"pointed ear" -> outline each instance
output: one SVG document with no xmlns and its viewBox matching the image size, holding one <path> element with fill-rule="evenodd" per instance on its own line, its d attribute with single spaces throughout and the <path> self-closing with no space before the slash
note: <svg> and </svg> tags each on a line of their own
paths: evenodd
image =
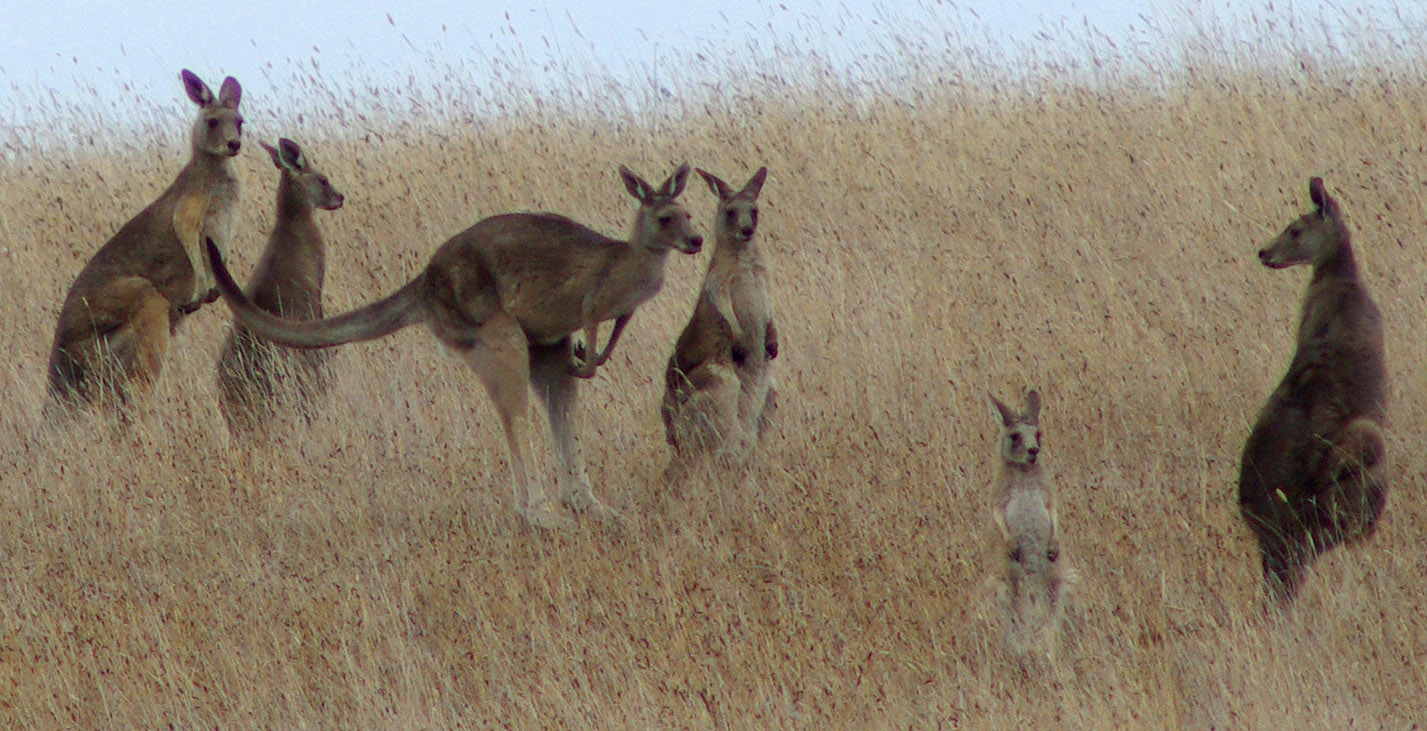
<svg viewBox="0 0 1427 731">
<path fill-rule="evenodd" d="M 767 176 L 767 170 L 766 166 L 759 169 L 746 184 L 742 190 L 736 195 L 752 200 L 756 200 L 760 193 Z"/>
<path fill-rule="evenodd" d="M 993 416 L 998 416 L 1003 426 L 1009 427 L 1015 422 L 1016 414 L 1008 407 L 997 399 L 995 396 L 988 394 L 988 397 L 994 409 Z"/>
<path fill-rule="evenodd" d="M 1335 219 L 1339 217 L 1339 209 L 1336 201 L 1326 191 L 1322 178 L 1316 176 L 1310 180 L 1310 197 L 1316 208 L 1317 215 L 1326 219 Z"/>
<path fill-rule="evenodd" d="M 1038 424 L 1038 419 L 1041 403 L 1040 394 L 1035 390 L 1031 390 L 1027 395 L 1027 419 L 1032 423 Z"/>
<path fill-rule="evenodd" d="M 642 202 L 649 202 L 653 196 L 653 190 L 649 184 L 625 166 L 621 165 L 619 171 L 621 177 L 629 193 Z"/>
<path fill-rule="evenodd" d="M 263 149 L 267 151 L 271 158 L 275 167 L 282 171 L 285 167 L 278 150 L 269 145 L 265 142 L 259 140 L 258 143 Z"/>
<path fill-rule="evenodd" d="M 726 183 L 714 175 L 700 168 L 695 170 L 704 180 L 710 189 L 721 201 L 729 199 L 732 195 Z"/>
<path fill-rule="evenodd" d="M 184 68 L 181 72 L 181 78 L 188 96 L 192 101 L 202 107 L 208 106 L 214 102 L 213 94 L 207 85 L 191 71 Z"/>
<path fill-rule="evenodd" d="M 661 186 L 659 192 L 659 196 L 669 199 L 677 198 L 683 190 L 685 186 L 691 169 L 688 163 L 683 163 Z"/>
<path fill-rule="evenodd" d="M 279 152 L 282 164 L 285 167 L 296 172 L 306 168 L 306 162 L 305 157 L 299 146 L 291 140 L 284 138 L 279 138 Z"/>
<path fill-rule="evenodd" d="M 230 76 L 226 77 L 220 88 L 218 103 L 225 108 L 234 109 L 238 107 L 241 96 L 241 88 L 238 81 L 234 78 Z"/>
</svg>

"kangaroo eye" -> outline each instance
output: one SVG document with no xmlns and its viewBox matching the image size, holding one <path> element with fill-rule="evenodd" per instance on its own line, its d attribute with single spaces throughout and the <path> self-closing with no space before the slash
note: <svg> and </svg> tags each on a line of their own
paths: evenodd
<svg viewBox="0 0 1427 731">
<path fill-rule="evenodd" d="M 1041 434 L 1038 430 L 1035 435 L 1036 440 L 1037 442 L 1041 441 Z"/>
<path fill-rule="evenodd" d="M 662 227 L 667 227 L 671 224 L 673 220 L 672 216 L 668 214 L 660 215 L 657 219 L 658 224 Z"/>
<path fill-rule="evenodd" d="M 759 211 L 756 207 L 750 210 L 750 215 L 752 223 L 756 226 L 758 222 L 759 218 Z"/>
<path fill-rule="evenodd" d="M 1049 562 L 1057 562 L 1059 554 L 1058 549 L 1053 548 L 1047 551 L 1046 557 Z"/>
<path fill-rule="evenodd" d="M 1012 433 L 1010 436 L 1013 445 L 1020 445 L 1022 437 L 1020 433 Z"/>
<path fill-rule="evenodd" d="M 207 127 L 211 129 L 216 128 L 218 124 L 218 120 L 213 118 L 207 119 Z"/>
<path fill-rule="evenodd" d="M 726 211 L 726 220 L 731 223 L 736 222 L 737 216 L 737 212 L 731 209 Z"/>
<path fill-rule="evenodd" d="M 1015 562 L 1020 563 L 1022 559 L 1022 554 L 1021 549 L 1018 547 L 1009 552 L 1009 559 Z"/>
<path fill-rule="evenodd" d="M 320 184 L 325 187 L 330 185 L 329 180 L 326 176 L 322 176 L 318 179 Z"/>
</svg>

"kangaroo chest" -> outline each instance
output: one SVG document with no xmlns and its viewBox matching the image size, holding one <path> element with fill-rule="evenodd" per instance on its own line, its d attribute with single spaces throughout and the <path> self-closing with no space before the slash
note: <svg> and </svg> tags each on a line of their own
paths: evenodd
<svg viewBox="0 0 1427 731">
<path fill-rule="evenodd" d="M 724 319 L 736 321 L 742 336 L 739 341 L 752 352 L 756 348 L 761 350 L 764 329 L 771 318 L 771 308 L 763 268 L 755 262 L 750 262 L 731 257 L 727 260 L 713 262 L 705 281 L 703 296 L 709 298 Z"/>
</svg>

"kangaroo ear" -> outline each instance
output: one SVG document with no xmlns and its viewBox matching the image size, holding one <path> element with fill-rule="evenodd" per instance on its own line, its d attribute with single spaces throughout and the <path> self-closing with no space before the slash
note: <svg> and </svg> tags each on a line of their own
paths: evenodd
<svg viewBox="0 0 1427 731">
<path fill-rule="evenodd" d="M 1016 414 L 1008 407 L 997 399 L 995 396 L 988 394 L 988 397 L 993 407 L 994 411 L 993 416 L 999 417 L 1003 426 L 1009 427 L 1015 422 Z"/>
<path fill-rule="evenodd" d="M 731 192 L 725 182 L 720 179 L 716 176 L 698 167 L 696 171 L 704 180 L 709 188 L 721 201 L 726 200 L 732 197 Z"/>
<path fill-rule="evenodd" d="M 1027 418 L 1032 423 L 1038 423 L 1038 415 L 1040 410 L 1041 402 L 1039 393 L 1035 390 L 1031 390 L 1027 395 Z"/>
<path fill-rule="evenodd" d="M 683 163 L 662 185 L 659 192 L 660 196 L 670 199 L 678 197 L 685 187 L 691 169 L 688 163 Z"/>
<path fill-rule="evenodd" d="M 192 101 L 202 107 L 208 106 L 214 102 L 213 94 L 207 85 L 191 71 L 184 68 L 181 72 L 181 78 L 188 96 Z"/>
<path fill-rule="evenodd" d="M 267 151 L 271 158 L 275 167 L 282 171 L 285 167 L 278 150 L 259 139 L 258 143 L 263 149 Z"/>
<path fill-rule="evenodd" d="M 651 186 L 645 181 L 625 166 L 621 164 L 619 171 L 621 177 L 629 193 L 642 202 L 649 202 L 653 196 L 653 191 Z"/>
<path fill-rule="evenodd" d="M 741 197 L 756 200 L 760 193 L 767 176 L 767 166 L 760 168 L 752 177 L 738 194 Z"/>
<path fill-rule="evenodd" d="M 234 78 L 230 76 L 226 77 L 220 88 L 219 97 L 219 104 L 224 107 L 231 109 L 236 109 L 239 104 L 242 92 L 239 82 Z"/>
<path fill-rule="evenodd" d="M 1310 180 L 1310 197 L 1315 206 L 1319 216 L 1326 219 L 1335 219 L 1339 217 L 1339 209 L 1336 201 L 1326 191 L 1322 178 L 1315 177 Z"/>
<path fill-rule="evenodd" d="M 279 150 L 282 166 L 295 172 L 305 169 L 307 165 L 304 154 L 298 145 L 291 140 L 284 138 L 279 138 Z"/>
</svg>

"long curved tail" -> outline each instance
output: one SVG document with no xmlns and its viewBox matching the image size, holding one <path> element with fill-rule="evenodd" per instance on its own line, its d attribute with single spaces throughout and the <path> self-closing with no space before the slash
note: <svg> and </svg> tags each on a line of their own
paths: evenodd
<svg viewBox="0 0 1427 731">
<path fill-rule="evenodd" d="M 253 304 L 233 279 L 213 241 L 210 237 L 205 242 L 208 259 L 219 291 L 229 306 L 236 321 L 260 337 L 293 348 L 322 348 L 379 338 L 428 318 L 418 277 L 407 283 L 390 296 L 361 308 L 336 316 L 319 320 L 293 320 L 276 317 Z"/>
</svg>

